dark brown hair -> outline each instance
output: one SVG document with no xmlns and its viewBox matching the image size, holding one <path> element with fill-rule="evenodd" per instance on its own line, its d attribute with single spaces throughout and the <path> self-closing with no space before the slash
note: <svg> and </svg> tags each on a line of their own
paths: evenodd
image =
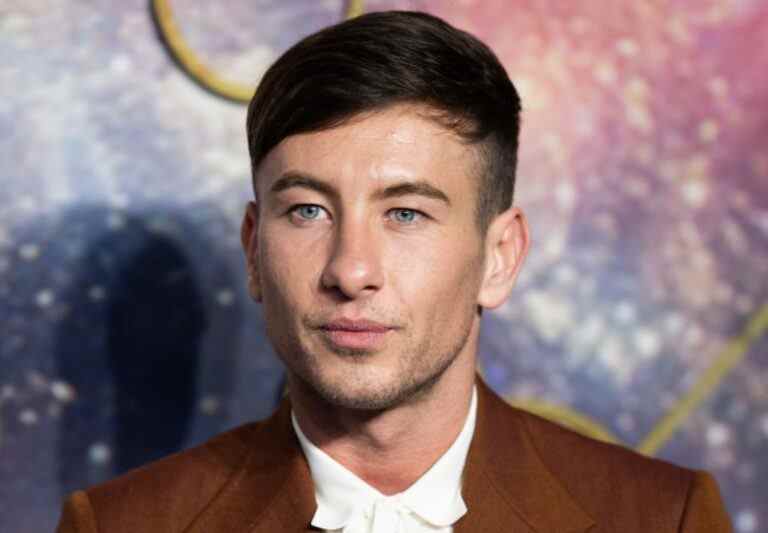
<svg viewBox="0 0 768 533">
<path fill-rule="evenodd" d="M 284 139 L 295 134 L 331 128 L 361 113 L 379 110 L 398 103 L 421 103 L 435 110 L 434 118 L 469 143 L 478 145 L 484 168 L 482 172 L 477 209 L 479 225 L 483 233 L 494 216 L 510 206 L 513 198 L 520 120 L 520 99 L 504 68 L 491 50 L 476 38 L 429 14 L 403 11 L 369 13 L 326 28 L 301 40 L 282 55 L 265 73 L 248 108 L 247 135 L 255 189 L 256 170 L 267 153 Z"/>
</svg>

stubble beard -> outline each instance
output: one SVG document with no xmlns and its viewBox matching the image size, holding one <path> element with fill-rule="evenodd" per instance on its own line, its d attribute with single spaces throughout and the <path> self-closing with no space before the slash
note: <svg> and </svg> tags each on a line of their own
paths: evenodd
<svg viewBox="0 0 768 533">
<path fill-rule="evenodd" d="M 421 339 L 415 339 L 406 321 L 403 328 L 392 332 L 403 337 L 395 340 L 399 346 L 388 346 L 400 352 L 386 355 L 397 359 L 396 367 L 388 371 L 383 379 L 375 370 L 375 359 L 383 354 L 363 350 L 341 349 L 338 345 L 332 348 L 322 343 L 311 331 L 326 319 L 322 315 L 299 318 L 281 298 L 277 298 L 278 306 L 269 313 L 275 316 L 290 316 L 294 322 L 291 327 L 281 327 L 279 321 L 266 320 L 266 333 L 287 371 L 289 386 L 302 389 L 301 394 L 308 394 L 329 405 L 354 410 L 376 412 L 416 401 L 429 393 L 457 360 L 468 345 L 477 315 L 477 307 L 473 300 L 459 316 L 433 316 L 427 321 L 432 323 Z M 331 373 L 323 362 L 329 358 L 347 358 L 349 362 L 346 367 Z M 445 301 L 466 302 L 471 301 L 463 293 L 451 295 L 436 305 L 449 305 Z M 263 303 L 268 310 L 268 293 L 273 291 L 265 291 Z M 398 323 L 398 320 L 382 321 L 386 323 Z M 440 342 L 447 338 L 449 345 Z"/>
<path fill-rule="evenodd" d="M 381 411 L 415 401 L 428 394 L 443 375 L 454 363 L 468 343 L 472 328 L 472 318 L 463 323 L 455 342 L 442 352 L 438 358 L 434 356 L 431 336 L 414 348 L 407 343 L 399 357 L 408 364 L 399 365 L 394 376 L 388 379 L 388 383 L 372 383 L 373 378 L 364 375 L 353 368 L 340 378 L 328 378 L 322 370 L 322 358 L 326 356 L 311 349 L 294 337 L 290 347 L 284 345 L 279 348 L 274 342 L 276 350 L 286 366 L 289 386 L 297 387 L 332 406 L 363 411 Z M 340 356 L 358 359 L 355 364 L 365 368 L 367 358 L 375 358 L 377 354 L 359 350 L 340 350 L 333 351 Z M 415 355 L 405 360 L 407 352 Z"/>
<path fill-rule="evenodd" d="M 294 357 L 286 357 L 280 354 L 290 374 L 289 381 L 309 392 L 330 405 L 347 409 L 366 411 L 382 411 L 417 400 L 427 394 L 454 363 L 468 343 L 472 327 L 472 319 L 468 319 L 462 326 L 460 333 L 453 344 L 443 351 L 439 357 L 433 357 L 431 338 L 427 339 L 418 346 L 408 348 L 407 343 L 400 360 L 410 363 L 399 366 L 394 377 L 387 384 L 375 383 L 367 387 L 365 383 L 370 383 L 371 378 L 351 369 L 344 377 L 331 380 L 325 377 L 321 367 L 322 354 L 309 354 L 309 349 L 302 346 L 296 346 L 297 351 L 293 352 Z M 358 350 L 335 350 L 334 352 L 343 357 L 358 358 L 357 365 L 366 366 L 366 359 L 377 355 Z M 416 354 L 406 359 L 406 353 Z"/>
</svg>

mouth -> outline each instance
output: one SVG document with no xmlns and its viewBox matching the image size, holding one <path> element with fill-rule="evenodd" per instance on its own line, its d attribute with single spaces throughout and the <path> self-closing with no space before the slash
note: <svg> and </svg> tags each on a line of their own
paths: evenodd
<svg viewBox="0 0 768 533">
<path fill-rule="evenodd" d="M 319 328 L 328 344 L 334 349 L 361 351 L 366 352 L 375 350 L 382 345 L 388 333 L 396 329 L 396 327 L 378 322 L 362 319 L 356 320 L 344 318 L 340 318 L 321 324 Z"/>
</svg>

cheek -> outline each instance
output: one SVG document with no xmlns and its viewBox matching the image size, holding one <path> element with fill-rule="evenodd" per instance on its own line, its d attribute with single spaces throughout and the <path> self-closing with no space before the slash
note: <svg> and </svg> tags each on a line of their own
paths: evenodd
<svg viewBox="0 0 768 533">
<path fill-rule="evenodd" d="M 401 286 L 401 296 L 408 306 L 421 311 L 422 316 L 428 317 L 428 321 L 447 326 L 449 322 L 467 314 L 473 314 L 476 308 L 482 269 L 482 257 L 475 242 L 462 244 L 459 239 L 448 241 L 439 246 L 415 246 L 412 252 L 400 256 L 397 273 Z"/>
<path fill-rule="evenodd" d="M 302 303 L 312 296 L 319 279 L 318 267 L 322 258 L 313 256 L 320 254 L 321 250 L 301 245 L 289 239 L 275 235 L 271 235 L 265 231 L 260 242 L 258 261 L 264 302 L 266 309 L 272 307 L 274 311 L 289 309 L 294 310 L 302 308 Z"/>
</svg>

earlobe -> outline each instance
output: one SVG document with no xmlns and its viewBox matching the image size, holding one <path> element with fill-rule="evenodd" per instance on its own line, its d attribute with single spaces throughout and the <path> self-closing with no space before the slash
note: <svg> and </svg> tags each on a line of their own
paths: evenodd
<svg viewBox="0 0 768 533">
<path fill-rule="evenodd" d="M 500 306 L 504 303 L 511 292 L 518 274 L 529 248 L 529 233 L 526 217 L 520 208 L 512 207 L 495 218 L 489 227 L 486 236 L 486 255 L 484 276 L 477 303 L 483 308 L 495 308 Z"/>
<path fill-rule="evenodd" d="M 241 227 L 241 241 L 245 255 L 248 278 L 248 290 L 254 300 L 261 303 L 261 292 L 260 279 L 257 262 L 257 257 L 258 205 L 254 202 L 249 202 L 246 207 L 245 213 Z"/>
</svg>

